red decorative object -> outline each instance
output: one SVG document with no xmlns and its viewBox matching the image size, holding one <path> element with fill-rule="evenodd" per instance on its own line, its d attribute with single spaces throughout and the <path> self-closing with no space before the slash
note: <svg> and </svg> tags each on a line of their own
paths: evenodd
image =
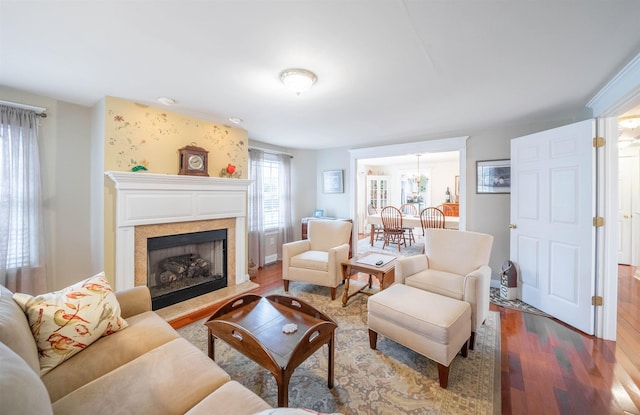
<svg viewBox="0 0 640 415">
<path fill-rule="evenodd" d="M 231 175 L 235 172 L 236 166 L 230 163 L 229 163 L 226 168 L 226 172 L 230 175 Z"/>
</svg>

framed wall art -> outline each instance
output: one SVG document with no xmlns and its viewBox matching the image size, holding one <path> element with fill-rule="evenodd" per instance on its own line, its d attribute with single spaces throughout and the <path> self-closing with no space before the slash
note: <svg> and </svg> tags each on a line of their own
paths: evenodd
<svg viewBox="0 0 640 415">
<path fill-rule="evenodd" d="M 510 193 L 511 168 L 509 159 L 502 160 L 494 160 L 476 161 L 477 183 L 476 193 L 486 193 L 491 194 Z"/>
<path fill-rule="evenodd" d="M 323 172 L 323 193 L 344 193 L 343 180 L 343 170 L 331 170 Z"/>
</svg>

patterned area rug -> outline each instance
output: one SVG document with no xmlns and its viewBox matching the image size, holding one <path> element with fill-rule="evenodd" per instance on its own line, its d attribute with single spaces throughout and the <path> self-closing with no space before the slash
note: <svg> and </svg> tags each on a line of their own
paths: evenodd
<svg viewBox="0 0 640 415">
<path fill-rule="evenodd" d="M 475 350 L 470 350 L 466 359 L 458 355 L 451 364 L 448 389 L 440 389 L 436 363 L 382 336 L 378 338 L 378 350 L 369 348 L 367 325 L 367 296 L 361 295 L 353 296 L 346 307 L 342 307 L 340 297 L 330 302 L 326 288 L 296 282 L 292 284 L 290 294 L 305 300 L 335 319 L 338 325 L 336 336 L 334 389 L 327 388 L 327 350 L 324 346 L 297 368 L 292 377 L 289 388 L 289 406 L 309 408 L 321 412 L 339 412 L 346 415 L 361 414 L 499 414 L 501 410 L 500 361 L 500 321 L 498 312 L 491 312 L 484 326 L 477 334 Z M 216 344 L 216 362 L 236 380 L 248 387 L 274 407 L 277 403 L 276 383 L 271 373 L 217 339 Z M 205 319 L 179 329 L 180 334 L 207 353 Z M 280 288 L 272 293 L 284 294 Z"/>
<path fill-rule="evenodd" d="M 536 308 L 518 299 L 510 300 L 505 299 L 500 296 L 500 289 L 491 287 L 490 290 L 490 302 L 496 305 L 511 309 L 519 310 L 520 311 L 547 317 L 551 317 L 551 316 Z"/>
</svg>

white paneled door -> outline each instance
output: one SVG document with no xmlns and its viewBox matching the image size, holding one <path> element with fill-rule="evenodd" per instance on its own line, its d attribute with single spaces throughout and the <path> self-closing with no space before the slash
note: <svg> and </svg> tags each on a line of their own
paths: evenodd
<svg viewBox="0 0 640 415">
<path fill-rule="evenodd" d="M 510 244 L 511 260 L 519 266 L 518 296 L 525 302 L 589 334 L 594 334 L 594 308 L 590 302 L 594 291 L 595 269 L 595 230 L 593 223 L 595 208 L 595 151 L 592 144 L 595 131 L 595 121 L 589 120 L 511 140 L 511 231 Z"/>
</svg>

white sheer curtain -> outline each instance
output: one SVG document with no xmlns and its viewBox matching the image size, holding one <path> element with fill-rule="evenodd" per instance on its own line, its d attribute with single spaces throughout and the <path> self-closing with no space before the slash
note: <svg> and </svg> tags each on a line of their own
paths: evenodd
<svg viewBox="0 0 640 415">
<path fill-rule="evenodd" d="M 249 259 L 262 268 L 265 264 L 266 251 L 265 246 L 265 227 L 263 193 L 264 186 L 262 175 L 265 162 L 265 152 L 258 149 L 250 149 L 249 156 L 249 179 L 254 182 L 249 186 L 248 197 L 248 241 Z M 267 156 L 269 164 L 276 160 L 278 164 L 278 189 L 279 199 L 278 204 L 277 255 L 278 259 L 282 259 L 282 244 L 293 241 L 293 228 L 291 216 L 291 167 L 290 156 L 286 154 L 275 154 L 269 153 Z"/>
<path fill-rule="evenodd" d="M 0 282 L 12 291 L 33 294 L 39 294 L 47 291 L 44 240 L 42 213 L 40 165 L 37 139 L 39 116 L 33 111 L 4 105 L 0 105 Z"/>
<path fill-rule="evenodd" d="M 249 259 L 262 268 L 265 263 L 265 247 L 262 190 L 263 186 L 262 179 L 262 167 L 264 159 L 264 152 L 256 149 L 249 150 L 249 179 L 253 181 L 249 187 L 248 192 L 248 243 Z"/>
<path fill-rule="evenodd" d="M 293 228 L 291 216 L 291 169 L 291 156 L 286 154 L 278 154 L 277 157 L 281 165 L 280 184 L 279 182 L 280 189 L 280 219 L 281 227 L 279 230 L 279 241 L 277 253 L 278 259 L 282 260 L 282 244 L 293 241 Z"/>
</svg>

